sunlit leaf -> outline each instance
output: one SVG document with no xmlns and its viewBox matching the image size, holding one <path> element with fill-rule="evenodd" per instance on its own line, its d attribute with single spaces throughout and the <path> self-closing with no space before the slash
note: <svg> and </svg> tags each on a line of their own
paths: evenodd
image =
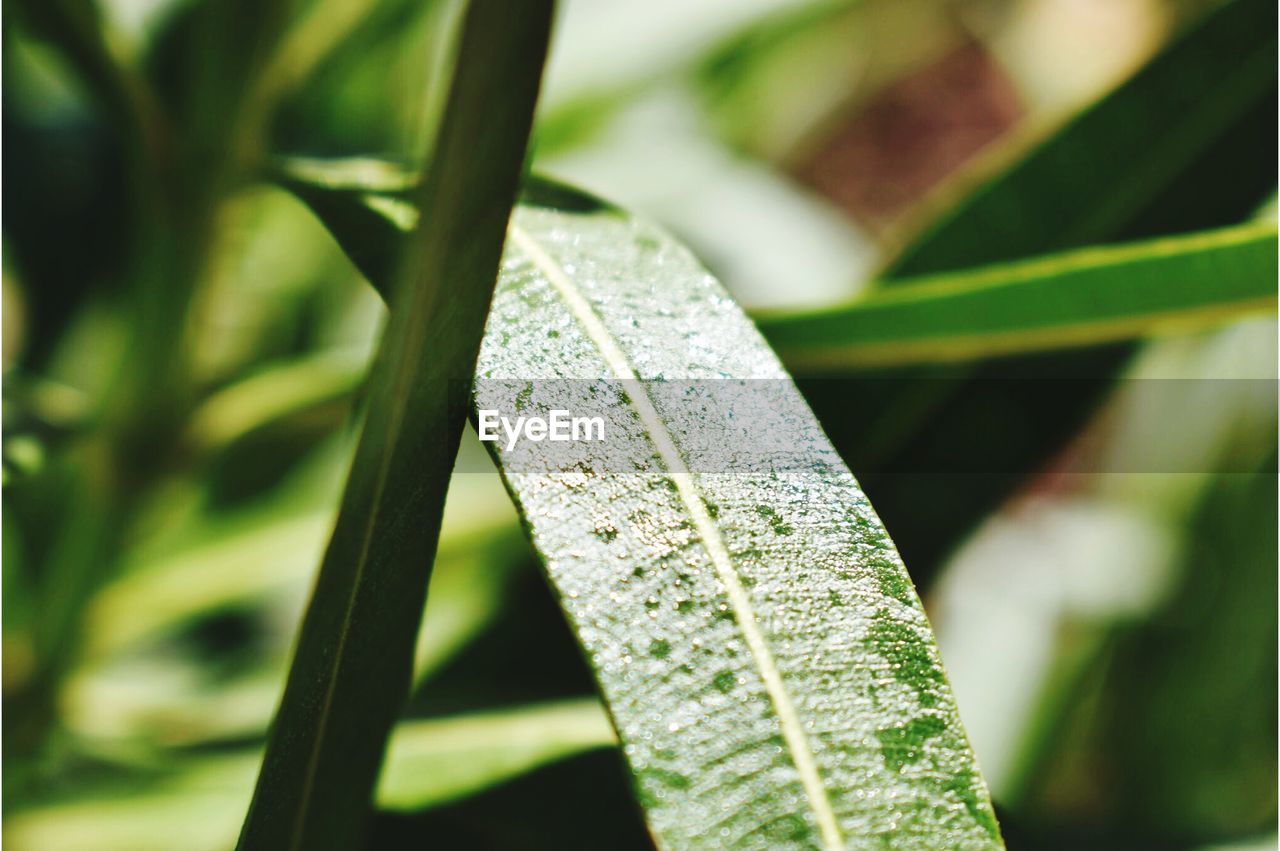
<svg viewBox="0 0 1280 851">
<path fill-rule="evenodd" d="M 456 798 L 567 755 L 616 743 L 612 726 L 596 698 L 586 699 L 423 722 L 411 722 L 399 725 L 390 740 L 388 758 L 379 785 L 377 799 L 380 806 L 389 809 L 422 807 Z"/>
<path fill-rule="evenodd" d="M 918 600 L 879 520 L 752 325 L 688 253 L 655 227 L 566 189 L 534 182 L 514 216 L 506 257 L 477 370 L 476 406 L 521 413 L 584 407 L 608 416 L 610 439 L 599 447 L 587 442 L 548 469 L 531 470 L 520 448 L 496 450 L 496 457 L 600 682 L 653 829 L 662 843 L 678 848 L 761 835 L 774 845 L 838 847 L 875 837 L 947 847 L 997 847 L 999 835 Z M 788 446 L 787 460 L 759 455 L 741 467 L 710 469 L 691 460 L 701 448 L 754 443 Z M 769 425 L 726 419 L 722 391 L 769 394 Z M 319 213 L 345 244 L 344 223 L 351 215 L 333 189 Z M 345 206 L 366 207 L 364 192 L 347 191 Z"/>
</svg>

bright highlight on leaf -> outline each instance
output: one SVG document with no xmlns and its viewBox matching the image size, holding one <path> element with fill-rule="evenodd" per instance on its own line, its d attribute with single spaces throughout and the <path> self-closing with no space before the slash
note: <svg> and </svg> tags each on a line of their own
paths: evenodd
<svg viewBox="0 0 1280 851">
<path fill-rule="evenodd" d="M 919 601 L 879 520 L 755 328 L 687 251 L 659 229 L 569 190 L 535 183 L 516 214 L 477 369 L 476 407 L 526 412 L 595 407 L 609 413 L 609 444 L 581 443 L 573 466 L 532 473 L 516 450 L 490 444 L 568 615 L 594 666 L 653 830 L 664 845 L 683 848 L 763 837 L 774 847 L 844 847 L 873 839 L 955 848 L 999 847 L 999 833 Z M 708 471 L 690 461 L 693 448 L 731 441 L 731 412 L 718 408 L 709 389 L 698 408 L 664 390 L 674 381 L 696 390 L 753 381 L 778 385 L 770 418 L 745 440 L 783 441 L 792 449 L 784 461 L 765 457 L 741 471 Z M 331 190 L 316 210 L 343 243 L 345 221 L 368 214 L 362 192 Z"/>
</svg>

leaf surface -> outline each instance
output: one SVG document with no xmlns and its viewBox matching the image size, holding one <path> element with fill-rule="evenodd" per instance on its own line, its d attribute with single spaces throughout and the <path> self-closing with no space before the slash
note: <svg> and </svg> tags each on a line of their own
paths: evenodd
<svg viewBox="0 0 1280 851">
<path fill-rule="evenodd" d="M 477 369 L 475 407 L 533 416 L 558 409 L 605 416 L 608 438 L 541 455 L 526 446 L 489 443 L 600 683 L 654 834 L 668 848 L 761 841 L 772 847 L 848 847 L 879 840 L 907 846 L 986 848 L 1001 845 L 987 795 L 966 740 L 925 616 L 900 560 L 867 500 L 753 325 L 691 255 L 661 230 L 568 190 L 534 182 L 513 217 L 506 255 Z M 331 188 L 320 214 L 345 244 L 340 190 Z M 345 205 L 369 208 L 359 191 L 349 191 Z M 757 446 L 782 446 L 786 452 L 750 452 Z"/>
</svg>

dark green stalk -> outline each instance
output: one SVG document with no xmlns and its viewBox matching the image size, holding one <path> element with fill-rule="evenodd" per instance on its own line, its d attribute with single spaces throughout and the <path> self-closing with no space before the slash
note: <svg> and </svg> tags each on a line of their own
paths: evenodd
<svg viewBox="0 0 1280 851">
<path fill-rule="evenodd" d="M 431 164 L 418 196 L 424 220 L 412 239 L 373 376 L 368 411 L 336 523 L 299 636 L 291 670 L 239 845 L 243 849 L 347 849 L 358 843 L 388 735 L 407 694 L 418 630 L 449 477 L 467 412 L 469 389 L 527 144 L 552 15 L 551 1 L 509 4 L 494 0 L 473 0 L 466 13 L 452 85 Z"/>
</svg>

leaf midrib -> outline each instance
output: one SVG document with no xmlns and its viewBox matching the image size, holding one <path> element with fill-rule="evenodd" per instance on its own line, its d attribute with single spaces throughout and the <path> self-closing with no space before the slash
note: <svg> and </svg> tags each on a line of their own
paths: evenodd
<svg viewBox="0 0 1280 851">
<path fill-rule="evenodd" d="M 741 629 L 779 720 L 781 731 L 816 820 L 824 847 L 829 851 L 844 848 L 845 842 L 806 734 L 757 619 L 750 598 L 737 573 L 727 547 L 705 507 L 692 476 L 640 379 L 632 368 L 627 357 L 590 304 L 558 262 L 551 257 L 532 236 L 513 222 L 508 229 L 512 241 L 547 279 L 624 388 L 668 472 L 732 604 L 735 619 Z"/>
</svg>

